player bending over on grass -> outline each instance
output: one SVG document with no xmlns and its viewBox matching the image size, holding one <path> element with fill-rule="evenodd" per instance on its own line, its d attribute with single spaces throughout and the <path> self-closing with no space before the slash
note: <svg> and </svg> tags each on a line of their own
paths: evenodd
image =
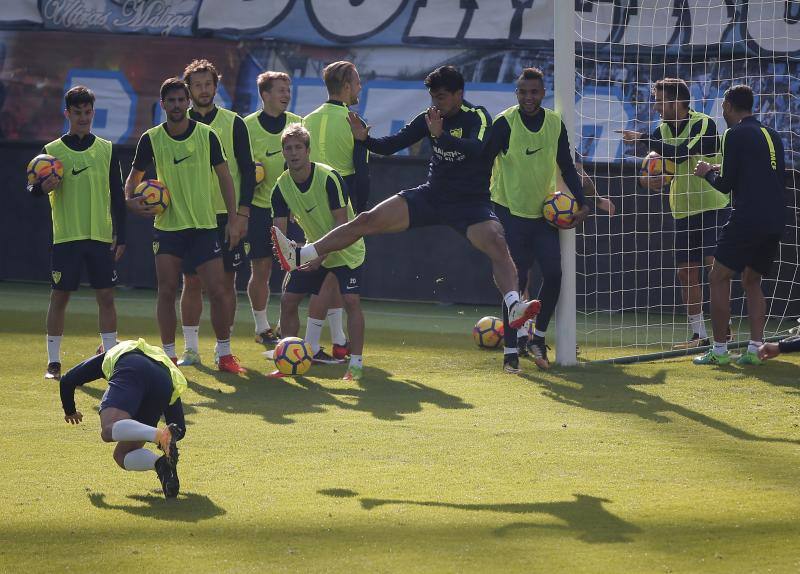
<svg viewBox="0 0 800 574">
<path fill-rule="evenodd" d="M 104 442 L 117 442 L 113 455 L 115 462 L 122 468 L 129 471 L 156 471 L 166 498 L 176 497 L 179 491 L 179 481 L 176 468 L 178 459 L 177 441 L 185 435 L 185 422 L 180 396 L 187 386 L 186 379 L 162 349 L 148 344 L 141 338 L 136 341 L 123 341 L 101 354 L 95 356 L 74 367 L 63 376 L 60 382 L 60 395 L 66 423 L 79 424 L 84 416 L 76 408 L 74 397 L 76 387 L 104 377 L 109 384 L 100 404 L 101 437 Z M 144 447 L 145 442 L 155 443 L 164 454 L 160 455 Z M 168 426 L 158 429 L 157 425 L 163 413 Z"/>
<path fill-rule="evenodd" d="M 284 235 L 291 212 L 309 241 L 317 240 L 336 227 L 353 220 L 354 214 L 343 179 L 337 172 L 327 165 L 310 161 L 310 134 L 302 125 L 292 124 L 284 130 L 281 140 L 283 153 L 289 168 L 278 179 L 272 193 L 273 227 Z M 299 329 L 298 306 L 306 294 L 318 295 L 323 288 L 337 288 L 347 311 L 351 356 L 344 380 L 359 380 L 363 371 L 362 355 L 364 336 L 364 319 L 360 303 L 360 286 L 366 247 L 362 238 L 342 249 L 317 258 L 292 271 L 286 283 L 281 302 L 281 327 L 283 336 L 295 336 Z M 306 341 L 310 344 L 314 363 L 336 363 L 341 362 L 326 354 L 320 346 L 319 341 L 327 310 L 326 301 L 321 297 L 312 298 L 307 322 Z"/>
<path fill-rule="evenodd" d="M 746 294 L 750 333 L 750 340 L 746 352 L 737 359 L 738 365 L 757 365 L 762 362 L 757 353 L 763 342 L 763 332 L 766 319 L 766 304 L 761 285 L 762 276 L 768 272 L 778 252 L 780 240 L 788 215 L 785 199 L 785 167 L 784 150 L 780 136 L 773 130 L 762 125 L 752 114 L 754 97 L 751 88 L 745 85 L 730 87 L 725 93 L 723 104 L 723 115 L 729 127 L 722 138 L 722 166 L 714 166 L 702 161 L 697 164 L 694 173 L 708 182 L 718 190 L 733 195 L 733 209 L 729 220 L 722 229 L 717 241 L 713 264 L 709 279 L 714 345 L 707 353 L 694 359 L 694 364 L 728 364 L 731 360 L 727 350 L 726 334 L 730 315 L 730 283 L 735 273 L 741 273 L 741 280 Z"/>
<path fill-rule="evenodd" d="M 520 301 L 516 270 L 508 249 L 502 227 L 492 210 L 489 194 L 491 163 L 483 153 L 484 141 L 491 127 L 489 116 L 485 109 L 468 104 L 463 100 L 464 78 L 453 66 L 443 66 L 430 73 L 424 81 L 432 100 L 432 107 L 421 113 L 397 134 L 377 139 L 368 136 L 369 129 L 353 113 L 349 118 L 354 137 L 363 142 L 369 151 L 383 155 L 390 155 L 427 137 L 430 141 L 432 150 L 427 183 L 416 188 L 404 190 L 328 233 L 323 237 L 300 248 L 273 226 L 273 245 L 283 268 L 291 271 L 332 252 L 341 250 L 369 235 L 400 232 L 411 228 L 441 224 L 451 226 L 491 259 L 495 282 L 502 294 L 511 328 L 516 329 L 539 312 L 539 301 Z M 519 369 L 510 359 L 504 359 L 504 370 L 518 374 Z"/>
</svg>

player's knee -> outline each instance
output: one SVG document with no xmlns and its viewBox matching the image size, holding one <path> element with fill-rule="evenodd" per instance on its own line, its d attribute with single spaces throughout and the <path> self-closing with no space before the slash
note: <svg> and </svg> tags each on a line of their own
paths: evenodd
<svg viewBox="0 0 800 574">
<path fill-rule="evenodd" d="M 184 275 L 183 286 L 183 293 L 198 294 L 201 292 L 202 286 L 200 279 L 197 275 Z"/>
<path fill-rule="evenodd" d="M 56 308 L 66 308 L 68 302 L 70 297 L 70 291 L 51 290 L 50 305 Z"/>
<path fill-rule="evenodd" d="M 114 294 L 113 289 L 102 289 L 97 291 L 96 292 L 96 300 L 98 304 L 101 308 L 110 308 L 114 306 Z"/>
<path fill-rule="evenodd" d="M 112 431 L 112 425 L 106 425 L 101 428 L 101 439 L 105 442 L 113 442 Z"/>
<path fill-rule="evenodd" d="M 125 470 L 125 466 L 124 461 L 127 453 L 123 453 L 116 449 L 114 449 L 113 456 L 114 460 L 119 467 Z"/>
</svg>

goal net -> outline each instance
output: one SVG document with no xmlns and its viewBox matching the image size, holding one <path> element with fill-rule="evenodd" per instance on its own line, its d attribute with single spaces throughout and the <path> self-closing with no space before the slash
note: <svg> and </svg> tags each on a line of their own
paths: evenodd
<svg viewBox="0 0 800 574">
<path fill-rule="evenodd" d="M 691 97 L 690 109 L 711 117 L 720 137 L 727 127 L 722 114 L 723 93 L 732 85 L 745 83 L 755 91 L 755 114 L 766 125 L 778 131 L 784 143 L 787 169 L 787 202 L 793 211 L 772 270 L 763 282 L 768 318 L 766 338 L 786 333 L 800 313 L 796 283 L 798 278 L 797 171 L 800 159 L 800 3 L 780 0 L 579 0 L 574 3 L 576 133 L 572 137 L 577 157 L 593 180 L 600 195 L 608 195 L 617 208 L 613 217 L 601 212 L 589 219 L 577 236 L 577 338 L 581 360 L 638 359 L 678 354 L 674 347 L 691 339 L 696 328 L 690 322 L 688 312 L 701 308 L 708 337 L 712 337 L 706 267 L 694 262 L 701 237 L 714 233 L 713 217 L 691 217 L 679 223 L 682 213 L 672 213 L 669 186 L 683 185 L 677 180 L 694 175 L 677 175 L 661 189 L 645 188 L 639 176 L 644 157 L 652 148 L 646 143 L 625 143 L 622 129 L 652 134 L 663 120 L 654 108 L 653 83 L 662 78 L 680 78 L 687 83 Z M 733 346 L 749 339 L 746 303 L 740 284 L 735 280 L 731 292 Z M 698 266 L 700 289 L 687 289 L 693 268 Z M 677 189 L 697 193 L 695 187 L 685 185 Z M 668 178 L 649 179 L 654 187 Z M 685 156 L 674 158 L 679 163 L 690 160 Z M 679 140 L 684 134 L 667 131 Z"/>
</svg>

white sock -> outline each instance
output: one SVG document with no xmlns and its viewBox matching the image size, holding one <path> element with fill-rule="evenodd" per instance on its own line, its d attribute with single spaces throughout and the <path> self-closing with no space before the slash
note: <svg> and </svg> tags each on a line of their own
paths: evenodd
<svg viewBox="0 0 800 574">
<path fill-rule="evenodd" d="M 533 333 L 536 337 L 544 339 L 546 335 L 546 331 L 541 331 L 537 329 L 534 328 L 534 332 Z"/>
<path fill-rule="evenodd" d="M 761 341 L 757 341 L 749 340 L 747 351 L 749 353 L 757 353 L 759 347 L 764 343 Z"/>
<path fill-rule="evenodd" d="M 351 355 L 349 363 L 349 366 L 352 367 L 363 368 L 363 356 L 361 355 Z"/>
<path fill-rule="evenodd" d="M 187 350 L 192 350 L 199 353 L 199 325 L 193 326 L 184 325 L 182 326 L 184 338 L 184 348 Z"/>
<path fill-rule="evenodd" d="M 107 351 L 113 347 L 117 344 L 117 333 L 115 330 L 114 332 L 100 333 L 102 343 L 104 351 Z"/>
<path fill-rule="evenodd" d="M 329 310 L 327 314 L 327 320 L 330 328 L 332 343 L 338 345 L 345 345 L 347 341 L 346 335 L 343 330 L 343 308 L 335 308 Z"/>
<path fill-rule="evenodd" d="M 52 336 L 48 335 L 46 338 L 47 343 L 48 363 L 55 362 L 60 362 L 60 348 L 62 336 Z"/>
<path fill-rule="evenodd" d="M 517 334 L 518 338 L 523 337 L 527 338 L 528 337 L 528 333 L 527 328 L 523 326 L 517 330 Z"/>
<path fill-rule="evenodd" d="M 307 321 L 305 339 L 307 343 L 311 348 L 312 356 L 316 354 L 320 348 L 320 338 L 323 326 L 324 326 L 324 320 L 314 319 L 308 316 Z"/>
<path fill-rule="evenodd" d="M 722 355 L 726 353 L 727 353 L 727 344 L 726 342 L 720 343 L 715 341 L 713 344 L 713 353 L 718 355 Z"/>
<path fill-rule="evenodd" d="M 313 244 L 308 244 L 300 248 L 300 255 L 298 265 L 302 265 L 311 261 L 318 258 L 319 256 L 316 249 Z"/>
<path fill-rule="evenodd" d="M 139 448 L 126 454 L 123 461 L 124 468 L 129 471 L 143 471 L 154 470 L 156 461 L 159 457 L 159 455 L 149 449 Z"/>
<path fill-rule="evenodd" d="M 693 332 L 698 334 L 700 339 L 708 338 L 708 335 L 705 326 L 703 313 L 700 313 L 696 315 L 689 315 L 688 320 L 693 330 Z"/>
<path fill-rule="evenodd" d="M 504 355 L 513 354 L 518 354 L 518 348 L 514 348 L 504 347 Z"/>
<path fill-rule="evenodd" d="M 226 339 L 224 340 L 217 340 L 215 350 L 216 354 L 220 357 L 226 356 L 232 354 L 231 349 L 231 339 Z"/>
<path fill-rule="evenodd" d="M 165 353 L 166 354 L 171 358 L 177 358 L 176 352 L 175 349 L 175 342 L 167 344 L 162 344 L 162 347 Z"/>
<path fill-rule="evenodd" d="M 256 310 L 251 308 L 255 323 L 255 330 L 256 334 L 262 333 L 270 329 L 270 325 L 268 321 L 267 312 L 266 306 L 263 310 Z"/>
<path fill-rule="evenodd" d="M 156 442 L 157 429 L 132 419 L 123 419 L 114 423 L 112 427 L 112 440 L 117 442 L 122 441 L 139 441 Z"/>
<path fill-rule="evenodd" d="M 512 307 L 514 303 L 520 301 L 519 293 L 516 291 L 510 291 L 503 296 L 503 299 L 508 309 Z"/>
</svg>

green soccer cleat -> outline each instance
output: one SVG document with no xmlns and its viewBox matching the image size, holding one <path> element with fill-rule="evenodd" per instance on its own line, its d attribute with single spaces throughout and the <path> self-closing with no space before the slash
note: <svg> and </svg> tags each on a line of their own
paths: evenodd
<svg viewBox="0 0 800 574">
<path fill-rule="evenodd" d="M 201 358 L 198 352 L 192 349 L 186 349 L 177 363 L 178 366 L 182 366 L 201 365 L 202 363 Z"/>
<path fill-rule="evenodd" d="M 342 379 L 346 381 L 358 381 L 362 379 L 363 375 L 363 367 L 359 367 L 352 365 L 350 365 Z"/>
<path fill-rule="evenodd" d="M 757 353 L 748 351 L 744 353 L 736 360 L 736 364 L 740 366 L 751 365 L 760 365 L 764 362 L 758 357 Z"/>
<path fill-rule="evenodd" d="M 715 354 L 711 348 L 705 354 L 698 356 L 693 359 L 693 363 L 697 365 L 725 365 L 730 364 L 731 360 L 730 354 L 727 351 L 723 354 Z"/>
</svg>

